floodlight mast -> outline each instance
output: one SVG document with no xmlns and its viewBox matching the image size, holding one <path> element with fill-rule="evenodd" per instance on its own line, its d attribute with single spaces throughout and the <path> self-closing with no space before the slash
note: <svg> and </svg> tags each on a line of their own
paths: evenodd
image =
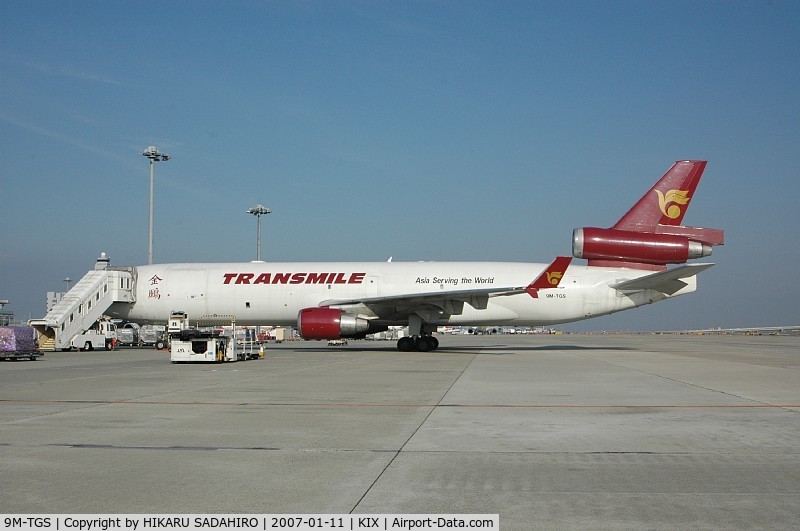
<svg viewBox="0 0 800 531">
<path fill-rule="evenodd" d="M 166 161 L 170 159 L 169 155 L 161 152 L 154 146 L 150 146 L 140 154 L 150 160 L 150 197 L 149 220 L 148 258 L 148 265 L 152 265 L 153 255 L 153 236 L 154 214 L 154 162 Z"/>
<path fill-rule="evenodd" d="M 261 216 L 266 215 L 271 213 L 270 209 L 260 204 L 256 205 L 258 206 L 249 209 L 245 212 L 257 216 L 258 222 L 257 245 L 257 261 L 261 262 Z"/>
</svg>

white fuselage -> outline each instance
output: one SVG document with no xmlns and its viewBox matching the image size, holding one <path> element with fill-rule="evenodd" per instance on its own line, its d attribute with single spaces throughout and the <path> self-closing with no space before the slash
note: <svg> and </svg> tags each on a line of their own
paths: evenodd
<svg viewBox="0 0 800 531">
<path fill-rule="evenodd" d="M 525 287 L 546 268 L 548 264 L 492 262 L 342 262 L 276 263 L 253 262 L 245 263 L 193 264 L 160 264 L 136 267 L 135 303 L 116 303 L 107 311 L 112 316 L 142 323 L 165 323 L 172 311 L 185 311 L 192 320 L 234 317 L 238 325 L 294 326 L 300 310 L 329 304 L 333 301 L 348 301 L 415 294 L 427 294 L 479 289 Z M 637 278 L 650 273 L 642 270 L 571 265 L 557 289 L 542 289 L 536 299 L 527 293 L 490 297 L 484 309 L 477 309 L 468 302 L 459 310 L 430 321 L 434 324 L 536 326 L 576 321 L 627 309 L 667 298 L 665 294 L 648 289 L 627 296 L 608 286 L 621 281 Z M 674 296 L 694 291 L 696 284 L 693 276 Z M 361 312 L 370 315 L 366 306 Z"/>
</svg>

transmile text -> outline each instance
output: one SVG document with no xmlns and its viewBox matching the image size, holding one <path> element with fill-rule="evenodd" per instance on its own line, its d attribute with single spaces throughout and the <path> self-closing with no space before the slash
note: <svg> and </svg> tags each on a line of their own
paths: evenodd
<svg viewBox="0 0 800 531">
<path fill-rule="evenodd" d="M 309 273 L 299 272 L 297 273 L 223 273 L 224 284 L 238 284 L 250 285 L 261 284 L 362 284 L 366 273 Z"/>
</svg>

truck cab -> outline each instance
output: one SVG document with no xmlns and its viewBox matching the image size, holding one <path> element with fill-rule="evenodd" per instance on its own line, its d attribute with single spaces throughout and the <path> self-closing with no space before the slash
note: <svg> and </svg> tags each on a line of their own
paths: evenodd
<svg viewBox="0 0 800 531">
<path fill-rule="evenodd" d="M 85 333 L 74 336 L 70 343 L 71 348 L 82 351 L 101 350 L 113 350 L 117 339 L 117 326 L 109 319 L 104 317 L 98 320 L 95 324 L 92 329 L 86 331 Z"/>
</svg>

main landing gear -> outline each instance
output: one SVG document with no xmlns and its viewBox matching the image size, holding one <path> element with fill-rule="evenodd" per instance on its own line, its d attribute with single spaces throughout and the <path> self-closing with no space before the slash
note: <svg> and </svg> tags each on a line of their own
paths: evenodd
<svg viewBox="0 0 800 531">
<path fill-rule="evenodd" d="M 404 337 L 398 340 L 397 345 L 398 350 L 402 352 L 418 351 L 425 352 L 436 350 L 439 345 L 438 339 L 430 335 L 421 335 L 423 336 Z"/>
<path fill-rule="evenodd" d="M 416 351 L 425 352 L 436 350 L 439 345 L 439 341 L 431 334 L 436 330 L 436 326 L 425 322 L 419 314 L 411 314 L 409 317 L 409 336 L 399 339 L 397 345 L 398 350 L 404 352 Z"/>
</svg>

